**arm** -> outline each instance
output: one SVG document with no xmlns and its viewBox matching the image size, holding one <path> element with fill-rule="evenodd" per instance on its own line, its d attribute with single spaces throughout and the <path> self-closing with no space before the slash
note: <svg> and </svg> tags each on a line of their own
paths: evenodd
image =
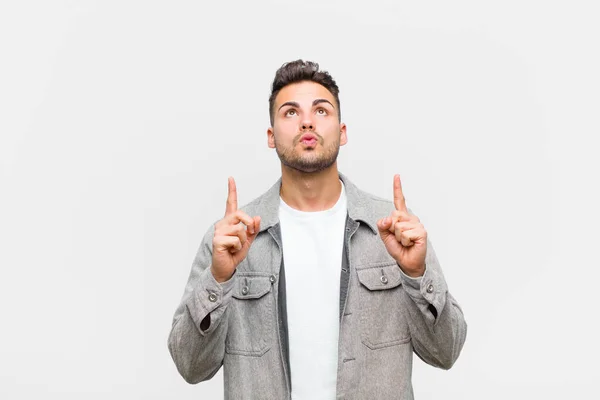
<svg viewBox="0 0 600 400">
<path fill-rule="evenodd" d="M 231 176 L 228 180 L 228 194 L 225 217 L 217 222 L 206 232 L 194 261 L 181 303 L 176 310 L 168 343 L 170 352 L 179 372 L 188 383 L 196 383 L 212 378 L 222 365 L 225 352 L 225 341 L 228 327 L 226 310 L 231 298 L 236 268 L 246 256 L 260 229 L 260 217 L 252 218 L 242 211 L 237 209 L 237 192 L 234 180 Z"/>
<path fill-rule="evenodd" d="M 427 363 L 445 369 L 451 368 L 461 352 L 466 336 L 466 324 L 461 310 L 454 298 L 450 295 L 438 261 L 424 226 L 406 205 L 399 175 L 395 175 L 393 187 L 395 210 L 387 217 L 377 222 L 379 232 L 388 252 L 396 261 L 402 273 L 403 285 L 406 294 L 405 303 L 408 315 L 413 347 L 417 355 Z"/>
<path fill-rule="evenodd" d="M 449 292 L 436 255 L 431 243 L 427 239 L 426 269 L 422 277 L 412 278 L 402 273 L 403 286 L 407 295 L 406 302 L 413 345 L 415 352 L 422 360 L 431 365 L 445 369 L 451 368 L 460 354 L 466 338 L 467 326 L 461 308 Z"/>
<path fill-rule="evenodd" d="M 231 297 L 231 291 L 236 274 L 226 282 L 218 283 L 211 272 L 212 252 L 212 242 L 214 231 L 214 224 L 205 235 L 195 258 L 181 302 L 174 315 L 172 327 L 168 341 L 169 350 L 179 372 L 186 381 L 193 384 L 212 378 L 221 367 L 225 351 L 225 339 L 227 331 L 226 309 Z"/>
</svg>

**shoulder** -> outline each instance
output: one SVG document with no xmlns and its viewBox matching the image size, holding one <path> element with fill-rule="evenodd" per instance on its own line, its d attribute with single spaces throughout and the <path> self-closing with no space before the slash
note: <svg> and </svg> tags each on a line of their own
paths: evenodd
<svg viewBox="0 0 600 400">
<path fill-rule="evenodd" d="M 361 189 L 348 181 L 346 185 L 347 189 L 348 209 L 351 216 L 355 219 L 361 219 L 367 222 L 375 229 L 378 220 L 388 216 L 395 210 L 395 205 L 391 199 L 387 199 Z M 408 212 L 412 214 L 412 212 L 409 208 Z"/>
<path fill-rule="evenodd" d="M 356 189 L 363 204 L 374 211 L 373 212 L 378 214 L 383 213 L 388 213 L 394 209 L 393 201 L 373 194 L 360 189 Z"/>
</svg>

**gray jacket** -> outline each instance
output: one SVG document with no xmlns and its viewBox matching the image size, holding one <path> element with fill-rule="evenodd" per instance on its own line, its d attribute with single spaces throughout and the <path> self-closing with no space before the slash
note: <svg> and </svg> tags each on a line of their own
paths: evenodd
<svg viewBox="0 0 600 400">
<path fill-rule="evenodd" d="M 388 253 L 379 235 L 376 221 L 394 211 L 393 203 L 360 190 L 340 173 L 346 191 L 348 212 L 346 223 L 343 258 L 340 273 L 340 325 L 338 351 L 337 399 L 413 399 L 411 379 L 413 351 L 428 364 L 448 370 L 456 360 L 465 340 L 467 327 L 460 308 L 449 292 L 433 248 L 428 241 L 425 275 L 414 280 L 403 274 L 396 262 Z M 292 390 L 289 357 L 284 267 L 280 227 L 278 217 L 280 178 L 267 192 L 242 208 L 249 216 L 261 216 L 260 231 L 247 255 L 229 281 L 218 284 L 210 271 L 214 225 L 206 232 L 194 261 L 181 303 L 175 313 L 168 344 L 171 355 L 179 372 L 187 382 L 194 384 L 212 378 L 223 364 L 225 399 L 290 399 Z M 310 296 L 311 288 L 307 286 L 305 295 Z"/>
</svg>

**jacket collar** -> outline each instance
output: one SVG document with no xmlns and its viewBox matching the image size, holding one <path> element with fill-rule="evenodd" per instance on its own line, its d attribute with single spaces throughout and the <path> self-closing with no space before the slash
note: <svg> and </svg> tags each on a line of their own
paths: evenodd
<svg viewBox="0 0 600 400">
<path fill-rule="evenodd" d="M 354 185 L 345 175 L 338 171 L 339 178 L 344 184 L 347 197 L 347 205 L 348 215 L 351 220 L 364 222 L 377 235 L 378 229 L 374 220 L 376 218 L 370 210 L 366 201 L 368 194 L 364 192 Z M 279 213 L 280 191 L 282 179 L 280 177 L 275 184 L 262 195 L 247 205 L 256 207 L 254 214 L 261 216 L 261 225 L 260 232 L 266 230 L 279 223 Z"/>
</svg>

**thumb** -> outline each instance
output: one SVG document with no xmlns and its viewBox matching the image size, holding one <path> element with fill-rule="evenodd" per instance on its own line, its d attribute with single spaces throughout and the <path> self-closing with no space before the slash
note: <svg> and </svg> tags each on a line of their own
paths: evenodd
<svg viewBox="0 0 600 400">
<path fill-rule="evenodd" d="M 261 220 L 260 216 L 255 216 L 257 217 L 253 217 L 254 223 L 254 233 L 250 235 L 249 233 L 248 238 L 248 245 L 250 246 L 253 242 L 254 240 L 257 236 L 260 230 L 260 224 Z"/>
<path fill-rule="evenodd" d="M 247 234 L 247 239 L 242 246 L 241 250 L 237 252 L 233 252 L 234 258 L 237 257 L 237 263 L 241 262 L 247 255 L 254 241 L 257 236 L 260 229 L 260 217 L 253 217 L 254 223 L 254 234 Z"/>
<path fill-rule="evenodd" d="M 386 242 L 389 236 L 393 235 L 389 230 L 390 227 L 392 223 L 392 219 L 388 217 L 382 219 L 377 222 L 377 226 L 382 240 Z"/>
</svg>

